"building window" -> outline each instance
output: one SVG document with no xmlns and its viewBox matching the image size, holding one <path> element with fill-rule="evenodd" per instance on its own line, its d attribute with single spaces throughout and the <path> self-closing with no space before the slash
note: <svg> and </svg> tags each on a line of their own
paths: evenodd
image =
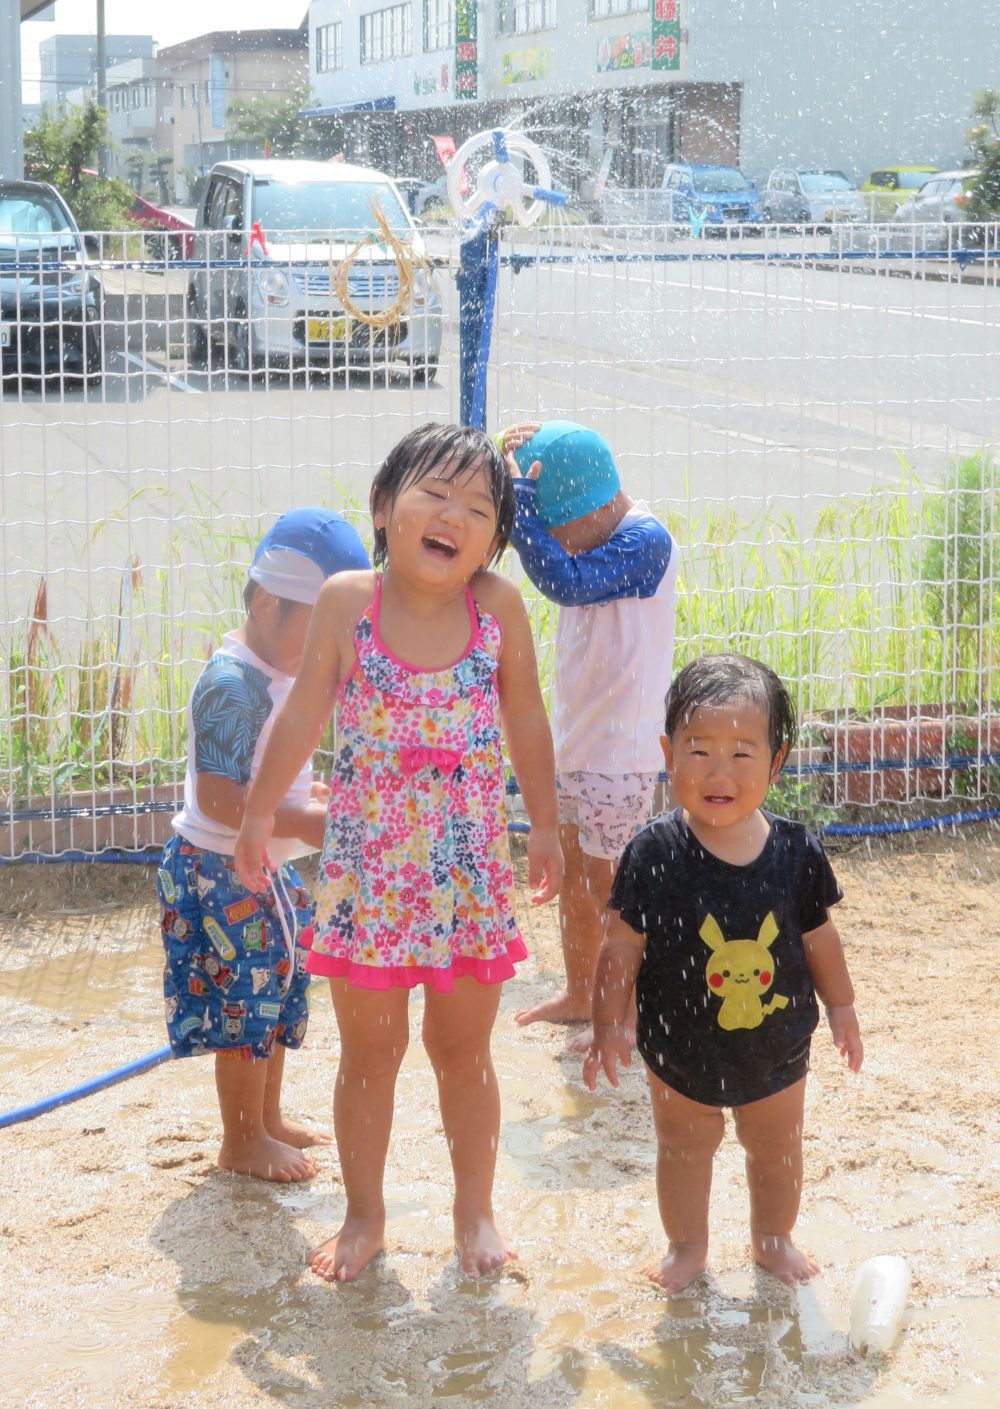
<svg viewBox="0 0 1000 1409">
<path fill-rule="evenodd" d="M 455 0 L 423 0 L 423 47 L 425 52 L 453 49 L 456 41 L 455 30 Z"/>
<path fill-rule="evenodd" d="M 341 69 L 343 65 L 342 44 L 342 22 L 336 22 L 317 27 L 315 33 L 315 52 L 316 56 L 315 69 L 317 73 L 333 72 Z"/>
<path fill-rule="evenodd" d="M 412 36 L 411 5 L 407 2 L 369 13 L 361 16 L 360 57 L 362 65 L 373 64 L 409 55 L 412 51 Z"/>
<path fill-rule="evenodd" d="M 541 29 L 554 28 L 557 24 L 557 0 L 497 0 L 497 10 L 496 31 L 498 35 L 515 35 Z"/>
<path fill-rule="evenodd" d="M 591 19 L 600 19 L 621 16 L 631 13 L 649 11 L 649 0 L 589 0 L 589 15 Z"/>
</svg>

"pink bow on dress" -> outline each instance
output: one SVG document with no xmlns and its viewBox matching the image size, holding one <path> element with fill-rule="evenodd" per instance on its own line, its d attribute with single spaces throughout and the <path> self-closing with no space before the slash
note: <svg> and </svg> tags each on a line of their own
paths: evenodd
<svg viewBox="0 0 1000 1409">
<path fill-rule="evenodd" d="M 455 772 L 461 762 L 461 753 L 458 751 L 422 745 L 401 748 L 399 753 L 401 767 L 404 774 L 410 776 L 425 767 L 434 767 L 448 776 Z"/>
</svg>

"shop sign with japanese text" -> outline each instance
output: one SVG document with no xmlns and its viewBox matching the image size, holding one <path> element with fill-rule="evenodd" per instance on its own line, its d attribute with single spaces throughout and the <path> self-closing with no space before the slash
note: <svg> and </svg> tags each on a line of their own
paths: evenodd
<svg viewBox="0 0 1000 1409">
<path fill-rule="evenodd" d="M 650 66 L 652 51 L 650 33 L 634 32 L 603 38 L 599 45 L 597 63 L 598 73 L 628 70 Z"/>
<path fill-rule="evenodd" d="M 651 17 L 652 69 L 660 71 L 678 70 L 680 66 L 681 35 L 680 0 L 651 0 Z"/>
<path fill-rule="evenodd" d="M 478 92 L 477 0 L 456 0 L 455 13 L 456 35 L 455 68 L 455 99 L 476 100 Z"/>
</svg>

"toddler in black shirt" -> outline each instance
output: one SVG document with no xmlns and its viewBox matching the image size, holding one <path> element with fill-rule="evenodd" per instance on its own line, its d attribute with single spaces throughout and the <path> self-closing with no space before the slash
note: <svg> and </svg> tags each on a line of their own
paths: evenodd
<svg viewBox="0 0 1000 1409">
<path fill-rule="evenodd" d="M 609 901 L 609 922 L 594 989 L 594 1038 L 584 1061 L 584 1081 L 593 1091 L 600 1070 L 617 1087 L 617 1062 L 631 1064 L 625 1017 L 633 986 L 638 1006 L 637 1045 L 647 1067 L 658 1146 L 657 1191 L 669 1251 L 647 1269 L 647 1276 L 670 1291 L 679 1291 L 703 1271 L 707 1262 L 709 1196 L 713 1159 L 724 1130 L 723 1107 L 731 1107 L 738 1139 L 745 1149 L 755 1261 L 790 1285 L 810 1279 L 819 1266 L 792 1243 L 802 1183 L 802 1115 L 811 1036 L 818 1022 L 817 994 L 826 1008 L 834 1043 L 856 1072 L 864 1058 L 851 983 L 839 936 L 828 910 L 842 895 L 820 844 L 804 827 L 761 810 L 769 787 L 779 774 L 796 731 L 795 713 L 785 685 L 764 664 L 739 655 L 702 657 L 679 673 L 668 695 L 663 751 L 678 807 L 633 838 L 621 858 Z"/>
</svg>

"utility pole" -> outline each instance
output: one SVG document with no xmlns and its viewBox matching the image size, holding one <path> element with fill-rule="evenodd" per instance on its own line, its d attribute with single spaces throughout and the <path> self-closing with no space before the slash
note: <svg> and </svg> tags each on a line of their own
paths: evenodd
<svg viewBox="0 0 1000 1409">
<path fill-rule="evenodd" d="M 20 32 L 21 16 L 18 0 L 0 0 L 0 177 L 21 181 L 24 175 L 22 131 L 21 96 Z"/>
<path fill-rule="evenodd" d="M 96 0 L 96 21 L 97 27 L 96 50 L 96 90 L 98 107 L 106 114 L 106 57 L 105 0 Z M 99 174 L 102 178 L 107 176 L 108 162 L 108 153 L 106 145 L 102 142 L 99 151 L 98 164 Z"/>
</svg>

